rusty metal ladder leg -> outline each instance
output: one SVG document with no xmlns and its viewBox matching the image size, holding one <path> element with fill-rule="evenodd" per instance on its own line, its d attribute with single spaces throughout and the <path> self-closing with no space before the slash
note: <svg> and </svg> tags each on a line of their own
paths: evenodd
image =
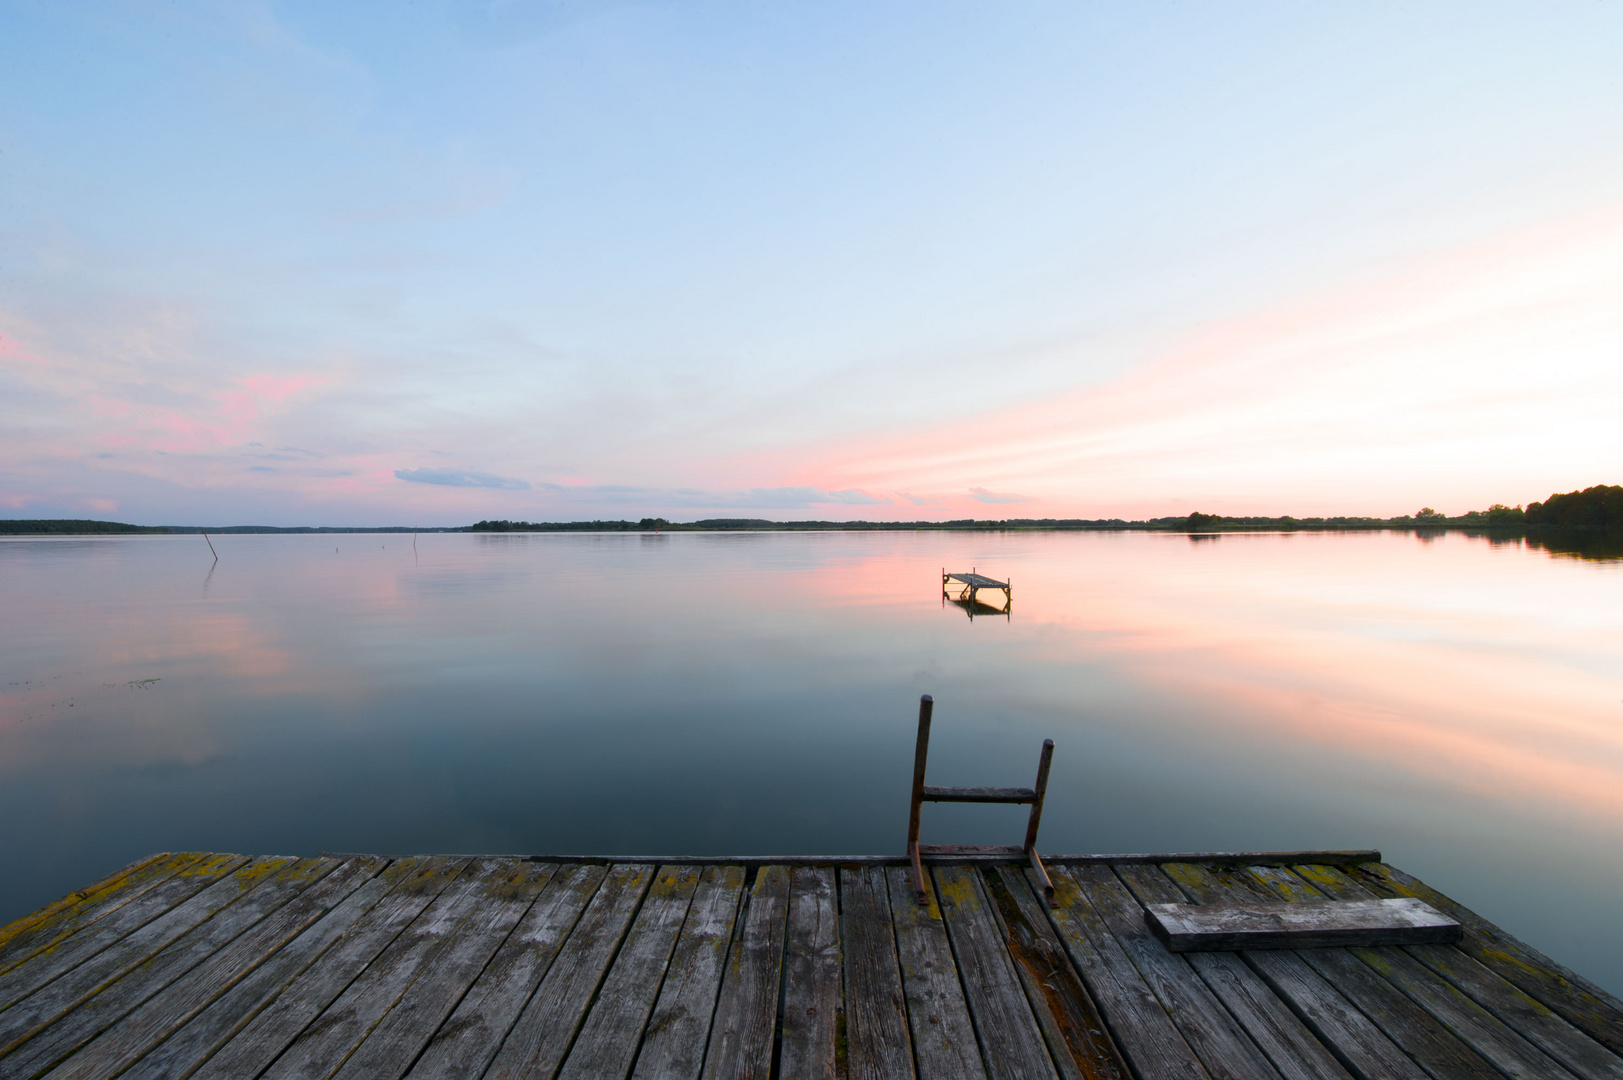
<svg viewBox="0 0 1623 1080">
<path fill-rule="evenodd" d="M 914 772 L 911 797 L 907 852 L 914 871 L 916 900 L 922 905 L 928 903 L 928 895 L 919 848 L 919 840 L 925 771 L 933 709 L 933 697 L 927 694 L 921 697 L 919 712 Z"/>
</svg>

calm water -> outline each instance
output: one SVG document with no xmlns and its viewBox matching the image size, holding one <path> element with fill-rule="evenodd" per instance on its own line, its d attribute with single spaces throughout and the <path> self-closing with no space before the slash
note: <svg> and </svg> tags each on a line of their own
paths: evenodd
<svg viewBox="0 0 1623 1080">
<path fill-rule="evenodd" d="M 903 844 L 917 695 L 936 697 L 933 783 L 1029 784 L 1042 737 L 1058 742 L 1042 847 L 1049 852 L 1380 847 L 1390 858 L 1605 985 L 1623 991 L 1623 944 L 1614 928 L 1623 882 L 1623 567 L 1453 535 L 1235 535 L 858 533 L 854 534 L 459 535 L 391 536 L 220 536 L 214 569 L 200 536 L 0 541 L 0 791 L 0 923 L 153 850 L 589 853 L 899 853 Z M 1020 808 L 927 807 L 926 840 L 1017 843 Z M 975 617 L 939 599 L 940 567 L 1011 577 L 1016 593 L 1011 617 Z"/>
</svg>

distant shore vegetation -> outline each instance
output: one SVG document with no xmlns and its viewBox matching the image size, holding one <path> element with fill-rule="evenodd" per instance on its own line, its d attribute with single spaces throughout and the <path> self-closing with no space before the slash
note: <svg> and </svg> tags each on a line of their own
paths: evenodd
<svg viewBox="0 0 1623 1080">
<path fill-rule="evenodd" d="M 37 535 L 299 533 L 405 533 L 462 532 L 485 533 L 738 531 L 876 531 L 1037 530 L 1161 531 L 1199 533 L 1273 531 L 1396 530 L 1479 530 L 1503 533 L 1623 533 L 1623 486 L 1596 485 L 1513 508 L 1500 504 L 1454 516 L 1424 506 L 1412 514 L 1389 518 L 1348 516 L 1316 517 L 1235 516 L 1195 511 L 1187 515 L 1144 519 L 1019 518 L 897 522 L 887 521 L 779 521 L 757 518 L 709 518 L 680 523 L 658 518 L 549 522 L 482 520 L 470 526 L 422 528 L 407 526 L 371 527 L 151 526 L 78 519 L 0 519 L 0 535 Z M 1553 550 L 1609 550 L 1618 545 L 1611 539 L 1540 544 Z"/>
</svg>

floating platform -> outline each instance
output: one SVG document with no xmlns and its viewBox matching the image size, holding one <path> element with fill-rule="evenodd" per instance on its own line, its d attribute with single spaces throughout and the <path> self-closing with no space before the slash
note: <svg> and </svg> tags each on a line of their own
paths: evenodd
<svg viewBox="0 0 1623 1080">
<path fill-rule="evenodd" d="M 1623 1003 L 1369 852 L 1280 853 L 1045 857 L 1057 904 L 1051 909 L 1030 864 L 1000 856 L 927 856 L 927 903 L 916 901 L 914 870 L 903 858 L 608 859 L 339 855 L 305 858 L 188 853 L 155 855 L 0 930 L 0 1078 L 310 1077 L 821 1078 L 1362 1078 L 1623 1077 Z M 1457 944 L 1173 952 L 1149 929 L 1147 907 L 1367 900 L 1415 897 L 1461 924 Z"/>
</svg>

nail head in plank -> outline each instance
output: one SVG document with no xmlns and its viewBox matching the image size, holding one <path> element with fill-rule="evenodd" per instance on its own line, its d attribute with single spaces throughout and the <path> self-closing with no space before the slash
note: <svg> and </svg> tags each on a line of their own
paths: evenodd
<svg viewBox="0 0 1623 1080">
<path fill-rule="evenodd" d="M 885 868 L 874 866 L 840 870 L 841 933 L 844 944 L 844 1008 L 847 1050 L 847 1070 L 850 1080 L 900 1080 L 914 1075 L 914 1057 L 910 1041 Z"/>
<path fill-rule="evenodd" d="M 790 871 L 786 866 L 761 867 L 749 895 L 742 933 L 732 943 L 712 1025 L 702 1075 L 708 1080 L 768 1080 L 771 1070 L 788 906 Z"/>
<path fill-rule="evenodd" d="M 841 994 L 841 964 L 836 870 L 828 867 L 794 867 L 791 879 L 790 905 L 784 979 L 785 985 L 779 1075 L 804 1080 L 835 1080 L 837 1073 L 837 1027 Z"/>
<path fill-rule="evenodd" d="M 634 1080 L 697 1080 L 703 1067 L 704 1053 L 744 888 L 746 870 L 741 866 L 705 867 L 677 942 L 660 994 L 646 1030 L 633 1073 Z"/>
</svg>

